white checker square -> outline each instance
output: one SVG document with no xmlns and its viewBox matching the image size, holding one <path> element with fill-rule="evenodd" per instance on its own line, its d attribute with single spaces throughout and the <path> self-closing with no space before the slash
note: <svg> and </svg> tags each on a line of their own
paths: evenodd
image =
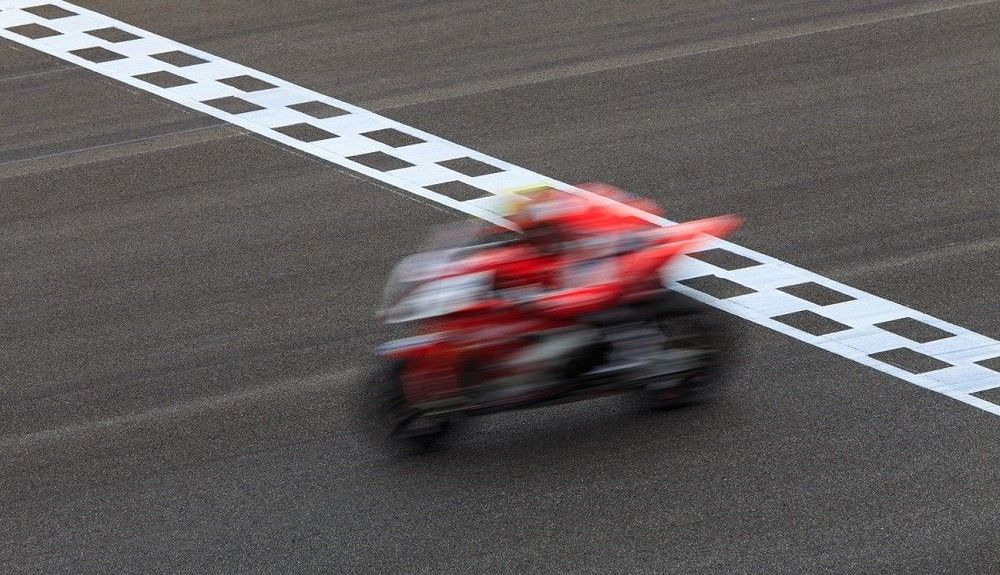
<svg viewBox="0 0 1000 575">
<path fill-rule="evenodd" d="M 80 49 L 87 48 L 100 44 L 100 40 L 88 35 L 80 33 L 72 33 L 40 38 L 34 41 L 50 50 L 65 53 Z M 41 23 L 44 26 L 55 29 L 53 26 L 49 26 L 49 20 Z"/>
<path fill-rule="evenodd" d="M 41 22 L 48 27 L 66 34 L 75 34 L 94 29 L 106 26 L 107 20 L 84 14 L 79 14 L 50 20 L 42 18 Z M 38 4 L 43 4 L 50 3 L 43 0 L 39 0 Z M 78 11 L 74 6 L 71 10 L 78 13 Z"/>
<path fill-rule="evenodd" d="M 182 67 L 184 75 L 197 82 L 212 83 L 217 83 L 228 87 L 232 89 L 234 94 L 239 93 L 240 96 L 252 94 L 241 91 L 233 87 L 216 81 L 217 79 L 231 77 L 224 63 L 217 61 L 209 61 L 202 63 Z M 176 70 L 177 68 L 165 63 L 161 63 L 168 70 Z M 170 52 L 174 50 L 167 50 L 164 52 Z"/>
<path fill-rule="evenodd" d="M 1000 345 L 982 336 L 965 334 L 921 344 L 914 348 L 921 353 L 943 359 L 950 358 L 956 360 L 976 357 L 979 354 L 988 353 L 992 350 L 996 352 L 992 355 L 1000 355 Z M 986 355 L 972 361 L 988 358 L 992 356 Z"/>
<path fill-rule="evenodd" d="M 438 162 L 464 157 L 464 155 L 456 146 L 439 140 L 430 140 L 423 143 L 408 146 L 396 149 L 395 154 L 400 158 L 415 164 L 435 164 Z M 454 172 L 441 166 L 437 166 L 443 170 L 447 170 L 452 176 L 454 180 Z"/>
<path fill-rule="evenodd" d="M 803 337 L 798 338 L 825 350 L 855 361 L 859 361 L 866 362 L 870 360 L 864 352 L 845 345 L 839 342 L 830 340 L 827 336 L 812 336 L 806 333 L 805 335 L 813 339 L 807 339 Z"/>
<path fill-rule="evenodd" d="M 959 365 L 927 373 L 926 377 L 934 381 L 931 388 L 936 391 L 949 394 L 956 393 L 970 394 L 1000 386 L 1000 374 L 972 363 L 967 365 Z"/>
<path fill-rule="evenodd" d="M 158 54 L 178 50 L 191 52 L 190 49 L 184 50 L 184 47 L 171 41 L 157 37 L 142 37 L 137 39 L 116 43 L 107 43 L 115 50 L 125 55 L 135 57 L 148 57 L 154 54 Z"/>
<path fill-rule="evenodd" d="M 240 115 L 240 122 L 265 127 L 271 129 L 305 122 L 309 122 L 314 119 L 292 109 L 282 107 L 280 108 L 267 108 L 249 112 Z M 233 95 L 236 93 L 231 91 L 223 95 Z M 239 91 L 239 97 L 243 98 L 243 94 Z M 218 84 L 222 86 L 227 86 L 224 84 Z"/>
<path fill-rule="evenodd" d="M 759 291 L 770 290 L 807 281 L 793 267 L 782 264 L 764 263 L 765 264 L 721 272 L 718 275 Z"/>
<path fill-rule="evenodd" d="M 995 342 L 985 345 L 976 345 L 954 350 L 939 351 L 933 355 L 938 358 L 951 363 L 968 362 L 976 362 L 985 360 L 1000 356 L 1000 343 Z M 923 352 L 930 344 L 925 344 L 919 348 Z"/>
<path fill-rule="evenodd" d="M 503 171 L 471 178 L 466 178 L 468 182 L 474 184 L 475 186 L 494 193 L 499 193 L 514 188 L 533 185 L 539 183 L 539 178 L 537 174 L 519 169 Z"/>
<path fill-rule="evenodd" d="M 842 323 L 853 326 L 869 326 L 874 324 L 910 316 L 910 311 L 898 304 L 873 296 L 869 296 L 849 301 L 823 306 L 823 315 Z"/>
<path fill-rule="evenodd" d="M 829 334 L 828 338 L 841 344 L 858 350 L 868 355 L 898 348 L 912 346 L 913 342 L 898 335 L 870 326 L 837 333 Z"/>
<path fill-rule="evenodd" d="M 266 108 L 275 107 L 286 107 L 308 101 L 316 100 L 316 96 L 294 86 L 280 85 L 275 89 L 247 93 L 243 93 L 239 96 L 246 100 Z M 315 117 L 303 114 L 303 117 L 315 120 Z M 216 76 L 221 78 L 226 76 Z"/>
<path fill-rule="evenodd" d="M 236 90 L 231 87 L 212 81 L 204 81 L 171 88 L 171 92 L 179 97 L 188 98 L 195 101 L 202 102 L 209 100 L 236 95 Z M 182 73 L 187 76 L 187 69 Z M 218 113 L 213 108 L 212 114 Z"/>
<path fill-rule="evenodd" d="M 503 198 L 495 195 L 493 196 L 489 196 L 465 201 L 464 204 L 472 205 L 499 215 L 503 215 L 504 207 L 504 203 Z"/>
<path fill-rule="evenodd" d="M 6 10 L 0 13 L 0 29 L 3 29 L 28 24 L 35 23 L 44 25 L 44 20 L 28 13 L 18 10 Z M 51 26 L 45 26 L 51 28 Z"/>
<path fill-rule="evenodd" d="M 395 127 L 388 124 L 383 119 L 364 114 L 356 114 L 352 113 L 319 120 L 317 120 L 317 126 L 339 134 L 358 134 L 373 131 L 390 127 Z"/>
<path fill-rule="evenodd" d="M 798 298 L 777 290 L 768 290 L 727 298 L 730 302 L 740 305 L 766 317 L 772 317 L 809 309 L 810 304 Z"/>
<path fill-rule="evenodd" d="M 433 163 L 427 164 L 422 164 L 418 163 L 411 167 L 403 168 L 395 171 L 394 176 L 418 186 L 422 187 L 456 180 L 455 173 L 448 169 Z M 414 163 L 411 159 L 400 153 L 397 148 L 392 154 L 404 160 Z"/>
<path fill-rule="evenodd" d="M 130 77 L 160 71 L 164 69 L 164 63 L 158 61 L 148 57 L 142 56 L 110 61 L 102 64 L 102 72 L 112 75 L 116 75 L 120 77 Z"/>
<path fill-rule="evenodd" d="M 373 152 L 385 151 L 385 146 L 371 140 L 355 134 L 350 134 L 345 136 L 315 144 L 318 148 L 345 158 Z M 396 174 L 394 171 L 393 175 L 395 178 Z"/>
</svg>

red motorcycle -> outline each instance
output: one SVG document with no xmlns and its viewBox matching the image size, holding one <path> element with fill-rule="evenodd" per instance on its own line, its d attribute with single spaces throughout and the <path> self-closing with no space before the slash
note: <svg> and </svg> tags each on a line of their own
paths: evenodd
<svg viewBox="0 0 1000 575">
<path fill-rule="evenodd" d="M 571 293 L 588 299 L 585 307 L 524 305 L 545 300 L 546 296 L 525 297 L 523 288 L 504 290 L 501 279 L 506 265 L 549 273 L 537 260 L 526 261 L 519 252 L 524 242 L 474 232 L 438 234 L 431 250 L 407 258 L 395 268 L 386 289 L 383 317 L 388 324 L 414 324 L 418 334 L 380 346 L 381 365 L 371 383 L 381 389 L 380 410 L 390 420 L 390 439 L 421 451 L 432 447 L 463 417 L 580 400 L 617 393 L 636 392 L 653 408 L 663 408 L 703 400 L 716 387 L 727 346 L 727 335 L 717 311 L 666 288 L 662 276 L 672 260 L 712 239 L 728 234 L 740 225 L 738 217 L 724 216 L 663 227 L 643 223 L 624 234 L 603 232 L 584 236 L 585 247 L 553 260 L 561 272 L 577 271 L 579 289 Z M 531 363 L 511 361 L 552 333 L 572 334 L 557 366 L 544 365 L 545 374 L 515 373 L 534 369 Z M 527 376 L 543 377 L 546 384 L 512 391 L 506 382 Z M 614 268 L 613 281 L 588 279 L 598 268 Z M 553 294 L 553 303 L 564 297 L 565 291 Z"/>
</svg>

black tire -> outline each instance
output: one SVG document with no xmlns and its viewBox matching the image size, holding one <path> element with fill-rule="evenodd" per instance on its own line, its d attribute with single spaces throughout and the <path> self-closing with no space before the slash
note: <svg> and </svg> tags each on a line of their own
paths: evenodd
<svg viewBox="0 0 1000 575">
<path fill-rule="evenodd" d="M 716 397 L 722 386 L 724 373 L 729 360 L 732 343 L 731 331 L 720 311 L 680 295 L 673 293 L 673 297 L 688 299 L 683 306 L 678 307 L 679 313 L 666 314 L 656 318 L 655 323 L 668 338 L 667 347 L 674 349 L 696 350 L 700 355 L 697 366 L 666 379 L 651 382 L 642 389 L 643 401 L 652 409 L 659 410 L 684 406 L 706 401 Z"/>
<path fill-rule="evenodd" d="M 408 404 L 402 390 L 402 378 L 403 362 L 394 360 L 382 360 L 381 364 L 374 370 L 369 379 L 369 386 L 378 390 L 377 411 L 380 422 L 390 443 L 408 453 L 422 453 L 433 451 L 451 430 L 454 422 L 449 418 L 437 416 L 429 416 L 420 410 Z"/>
</svg>

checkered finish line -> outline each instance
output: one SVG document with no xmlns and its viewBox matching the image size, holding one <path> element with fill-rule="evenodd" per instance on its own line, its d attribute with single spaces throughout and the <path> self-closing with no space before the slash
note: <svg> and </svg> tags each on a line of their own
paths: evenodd
<svg viewBox="0 0 1000 575">
<path fill-rule="evenodd" d="M 503 225 L 497 193 L 512 188 L 545 184 L 579 194 L 581 190 L 261 72 L 190 47 L 63 1 L 0 0 L 0 36 L 117 80 L 442 205 Z M 719 240 L 710 249 L 692 254 L 669 271 L 674 288 L 693 298 L 815 346 L 1000 416 L 1000 404 L 987 400 L 1000 397 L 1000 345 L 998 341 L 837 282 L 741 246 Z M 662 226 L 674 223 L 645 213 L 641 216 Z"/>
</svg>

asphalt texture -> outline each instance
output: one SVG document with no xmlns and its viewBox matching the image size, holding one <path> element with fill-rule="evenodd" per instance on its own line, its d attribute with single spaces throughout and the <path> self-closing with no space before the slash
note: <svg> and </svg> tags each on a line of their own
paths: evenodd
<svg viewBox="0 0 1000 575">
<path fill-rule="evenodd" d="M 386 272 L 433 227 L 458 215 L 4 40 L 0 45 L 0 466 L 0 573 L 1000 573 L 1000 421 L 994 416 L 735 318 L 743 346 L 720 402 L 654 415 L 618 398 L 491 417 L 462 432 L 445 452 L 402 458 L 377 442 L 364 410 L 363 380 L 375 345 L 389 336 L 374 316 Z M 675 221 L 732 211 L 748 218 L 739 243 L 995 338 L 1000 337 L 1000 167 L 1000 2 L 429 2 L 223 1 L 197 6 L 162 0 L 92 0 L 78 4 L 345 100 L 563 181 L 607 181 L 660 200 Z"/>
</svg>

